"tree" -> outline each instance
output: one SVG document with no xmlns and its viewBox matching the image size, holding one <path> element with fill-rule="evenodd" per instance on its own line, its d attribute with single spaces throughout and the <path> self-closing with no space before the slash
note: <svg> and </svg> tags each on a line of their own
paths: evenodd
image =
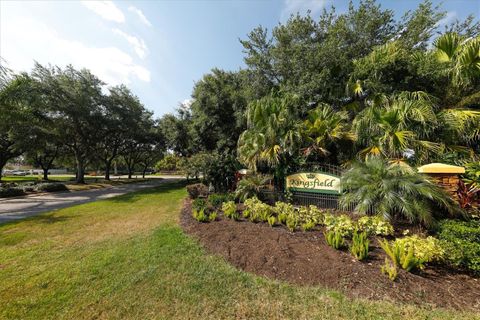
<svg viewBox="0 0 480 320">
<path fill-rule="evenodd" d="M 442 63 L 448 64 L 452 82 L 454 86 L 461 87 L 465 87 L 471 85 L 478 84 L 480 76 L 480 37 L 478 36 L 474 38 L 465 38 L 456 33 L 449 32 L 437 38 L 434 43 L 436 50 L 436 56 L 439 62 Z"/>
<path fill-rule="evenodd" d="M 100 130 L 101 133 L 99 142 L 97 145 L 98 151 L 97 153 L 104 166 L 105 172 L 105 179 L 109 181 L 112 163 L 121 152 L 126 142 L 132 134 L 138 127 L 138 123 L 143 117 L 146 110 L 140 102 L 138 98 L 132 94 L 130 90 L 125 85 L 120 85 L 109 89 L 109 95 L 105 97 L 105 109 Z"/>
<path fill-rule="evenodd" d="M 342 176 L 341 187 L 345 192 L 340 199 L 341 205 L 347 208 L 353 205 L 355 212 L 362 214 L 373 212 L 389 220 L 404 218 L 413 223 L 420 223 L 428 227 L 432 227 L 438 208 L 454 216 L 461 214 L 460 208 L 451 198 L 444 189 L 429 180 L 404 163 L 395 162 L 391 163 L 379 158 L 371 158 L 363 162 L 357 162 Z"/>
<path fill-rule="evenodd" d="M 31 83 L 30 79 L 24 75 L 11 77 L 7 70 L 3 68 L 0 71 L 0 182 L 2 175 L 3 169 L 8 161 L 21 155 L 26 150 L 29 145 L 29 141 L 31 130 L 31 122 L 33 118 L 33 113 L 29 101 L 31 97 L 30 91 Z"/>
<path fill-rule="evenodd" d="M 240 134 L 242 133 L 246 126 L 244 114 L 246 110 L 249 95 L 244 72 L 227 72 L 217 69 L 213 69 L 212 72 L 206 75 L 199 81 L 195 84 L 192 95 L 193 100 L 191 107 L 192 132 L 196 150 L 225 152 L 233 152 L 236 148 L 236 143 Z"/>
<path fill-rule="evenodd" d="M 32 77 L 37 81 L 43 83 L 44 94 L 47 98 L 50 113 L 56 124 L 58 129 L 62 134 L 62 142 L 73 153 L 77 167 L 76 178 L 76 183 L 85 183 L 84 177 L 87 164 L 91 161 L 96 150 L 95 146 L 100 139 L 100 128 L 104 119 L 103 114 L 103 100 L 101 87 L 104 83 L 86 69 L 76 70 L 72 66 L 68 66 L 64 69 L 56 67 L 44 67 L 37 63 L 32 72 Z"/>
<path fill-rule="evenodd" d="M 304 152 L 307 157 L 312 154 L 324 158 L 330 155 L 332 150 L 337 143 L 344 141 L 355 141 L 355 136 L 350 130 L 348 113 L 345 111 L 335 111 L 330 105 L 324 104 L 320 104 L 318 107 L 310 111 L 303 123 L 302 128 L 303 140 L 306 145 Z"/>
<path fill-rule="evenodd" d="M 281 185 L 287 169 L 288 160 L 298 153 L 302 139 L 300 129 L 301 125 L 296 112 L 297 108 L 298 98 L 294 96 L 288 95 L 273 94 L 250 104 L 247 111 L 247 129 L 242 134 L 239 139 L 237 152 L 240 162 L 245 164 L 255 171 L 259 163 L 263 162 L 276 169 L 277 184 Z"/>
</svg>

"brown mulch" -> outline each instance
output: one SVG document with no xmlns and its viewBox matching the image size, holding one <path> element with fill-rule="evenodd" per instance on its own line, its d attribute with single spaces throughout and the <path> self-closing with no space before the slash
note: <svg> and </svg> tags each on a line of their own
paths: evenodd
<svg viewBox="0 0 480 320">
<path fill-rule="evenodd" d="M 210 223 L 199 223 L 191 216 L 191 202 L 187 200 L 181 214 L 181 225 L 185 232 L 197 239 L 208 252 L 221 256 L 238 268 L 265 277 L 302 285 L 316 285 L 341 291 L 350 297 L 395 301 L 413 304 L 428 304 L 433 306 L 465 310 L 480 311 L 480 279 L 437 266 L 429 266 L 423 271 L 416 273 L 410 273 L 400 270 L 397 280 L 393 282 L 380 272 L 380 266 L 384 263 L 385 255 L 376 240 L 371 241 L 371 250 L 368 260 L 364 262 L 357 261 L 346 250 L 342 251 L 335 250 L 327 245 L 321 230 L 306 232 L 298 231 L 293 233 L 282 227 L 271 228 L 266 222 L 256 224 L 246 221 L 233 221 L 220 215 L 217 221 Z"/>
</svg>

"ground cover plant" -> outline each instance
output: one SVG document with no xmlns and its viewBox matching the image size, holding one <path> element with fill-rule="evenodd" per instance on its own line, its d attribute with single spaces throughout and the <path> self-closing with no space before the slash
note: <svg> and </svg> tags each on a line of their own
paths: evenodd
<svg viewBox="0 0 480 320">
<path fill-rule="evenodd" d="M 0 226 L 0 303 L 0 318 L 11 319 L 65 318 L 88 319 L 101 316 L 108 318 L 136 319 L 140 317 L 188 319 L 194 318 L 217 319 L 240 318 L 260 319 L 267 318 L 322 318 L 335 314 L 337 318 L 377 318 L 387 316 L 392 319 L 419 318 L 429 317 L 451 319 L 474 316 L 466 311 L 458 312 L 358 299 L 350 300 L 338 292 L 317 287 L 301 287 L 262 278 L 240 271 L 225 263 L 223 259 L 209 255 L 193 240 L 184 234 L 177 224 L 179 211 L 186 194 L 184 186 L 171 184 L 111 199 L 60 210 L 23 221 Z"/>
</svg>

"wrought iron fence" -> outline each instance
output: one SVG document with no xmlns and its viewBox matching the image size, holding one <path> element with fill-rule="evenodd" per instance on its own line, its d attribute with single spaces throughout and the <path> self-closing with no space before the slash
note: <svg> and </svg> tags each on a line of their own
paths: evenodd
<svg viewBox="0 0 480 320">
<path fill-rule="evenodd" d="M 273 205 L 278 201 L 285 201 L 290 202 L 295 205 L 305 206 L 314 205 L 320 208 L 340 210 L 354 212 L 355 204 L 350 205 L 346 208 L 341 208 L 339 202 L 339 195 L 305 192 L 301 192 L 297 191 L 291 193 L 292 195 L 290 199 L 286 199 L 285 194 L 281 192 L 270 190 L 262 190 L 259 196 L 262 201 L 271 205 Z M 368 210 L 368 213 L 372 213 L 373 210 Z"/>
</svg>

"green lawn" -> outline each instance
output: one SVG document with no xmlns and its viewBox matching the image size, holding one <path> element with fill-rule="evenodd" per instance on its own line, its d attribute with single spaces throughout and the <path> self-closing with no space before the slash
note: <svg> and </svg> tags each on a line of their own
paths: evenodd
<svg viewBox="0 0 480 320">
<path fill-rule="evenodd" d="M 9 319 L 152 319 L 289 319 L 441 319 L 474 318 L 475 315 L 381 302 L 347 299 L 340 293 L 313 287 L 300 287 L 261 278 L 235 269 L 220 258 L 206 254 L 197 243 L 182 232 L 178 225 L 178 216 L 185 193 L 183 186 L 170 184 L 151 190 L 57 211 L 20 222 L 0 226 L 0 318 Z"/>
</svg>

